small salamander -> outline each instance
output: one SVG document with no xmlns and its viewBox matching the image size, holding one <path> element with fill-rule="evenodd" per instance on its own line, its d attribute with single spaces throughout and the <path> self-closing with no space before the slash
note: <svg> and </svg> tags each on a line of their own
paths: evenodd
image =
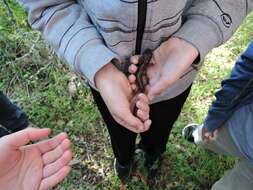
<svg viewBox="0 0 253 190">
<path fill-rule="evenodd" d="M 136 93 L 144 93 L 145 89 L 144 83 L 142 77 L 143 79 L 143 74 L 145 74 L 147 67 L 148 66 L 153 55 L 151 50 L 150 49 L 146 49 L 148 50 L 145 50 L 143 54 L 139 59 L 139 64 L 138 68 L 136 72 L 136 83 L 138 88 L 138 92 Z"/>
<path fill-rule="evenodd" d="M 140 93 L 144 93 L 145 91 L 145 85 L 143 79 L 143 75 L 146 74 L 146 70 L 152 58 L 153 54 L 151 50 L 149 49 L 148 49 L 144 51 L 142 55 L 139 59 L 139 65 L 135 75 L 136 77 L 136 83 L 138 90 L 135 94 L 135 98 L 134 96 L 132 104 L 133 110 L 133 112 L 136 117 L 137 114 L 137 110 L 138 110 L 136 106 L 136 96 Z"/>
</svg>

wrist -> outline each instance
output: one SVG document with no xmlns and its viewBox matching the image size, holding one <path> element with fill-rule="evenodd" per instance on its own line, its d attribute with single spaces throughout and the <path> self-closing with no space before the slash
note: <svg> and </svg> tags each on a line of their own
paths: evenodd
<svg viewBox="0 0 253 190">
<path fill-rule="evenodd" d="M 165 52 L 165 55 L 170 56 L 173 54 L 176 55 L 177 59 L 178 59 L 188 64 L 188 66 L 189 66 L 193 64 L 199 63 L 199 52 L 197 48 L 192 44 L 180 38 L 174 37 L 170 38 L 172 39 L 167 40 L 164 44 L 163 52 Z"/>
<path fill-rule="evenodd" d="M 172 38 L 165 42 L 166 43 L 167 41 L 167 47 L 170 48 L 168 47 L 172 46 L 171 48 L 179 50 L 181 50 L 191 53 L 197 57 L 199 55 L 199 51 L 198 50 L 194 45 L 183 39 L 182 38 L 172 37 Z M 169 43 L 168 43 L 169 41 L 171 42 Z"/>
<path fill-rule="evenodd" d="M 95 87 L 99 90 L 103 84 L 104 82 L 105 81 L 110 80 L 115 73 L 116 72 L 119 70 L 110 62 L 107 64 L 98 71 L 95 75 Z"/>
</svg>

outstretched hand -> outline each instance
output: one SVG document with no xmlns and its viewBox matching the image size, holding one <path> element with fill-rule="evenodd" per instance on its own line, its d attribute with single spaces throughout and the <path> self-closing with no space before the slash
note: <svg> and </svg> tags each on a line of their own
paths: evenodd
<svg viewBox="0 0 253 190">
<path fill-rule="evenodd" d="M 164 90 L 174 84 L 183 74 L 190 66 L 198 56 L 198 50 L 194 46 L 187 42 L 181 39 L 177 38 L 171 38 L 160 45 L 153 53 L 153 57 L 147 69 L 146 74 L 146 82 L 147 80 L 146 88 L 146 92 L 149 99 L 152 100 L 155 96 L 160 94 Z M 139 62 L 139 57 L 141 56 L 135 55 L 137 56 L 132 56 L 130 60 L 132 64 L 130 65 L 129 70 L 131 74 L 128 78 L 129 81 L 133 90 L 137 90 L 135 73 L 136 73 Z"/>
<path fill-rule="evenodd" d="M 0 188 L 6 190 L 46 190 L 54 186 L 63 180 L 71 170 L 68 164 L 72 157 L 72 153 L 69 151 L 70 143 L 65 133 L 61 133 L 53 138 L 36 143 L 37 144 L 27 145 L 29 142 L 39 140 L 47 136 L 51 133 L 50 129 L 44 129 L 29 128 L 0 138 L 0 151 L 1 149 L 0 158 Z"/>
<path fill-rule="evenodd" d="M 109 63 L 97 72 L 95 76 L 95 80 L 96 86 L 99 91 L 111 114 L 116 121 L 123 126 L 132 131 L 136 133 L 140 133 L 145 131 L 149 129 L 151 122 L 149 118 L 149 104 L 148 106 L 149 100 L 145 94 L 140 94 L 137 96 L 136 105 L 138 109 L 137 112 L 137 116 L 134 116 L 131 109 L 131 105 L 134 95 L 129 83 L 127 77 L 121 72 L 111 63 Z"/>
</svg>

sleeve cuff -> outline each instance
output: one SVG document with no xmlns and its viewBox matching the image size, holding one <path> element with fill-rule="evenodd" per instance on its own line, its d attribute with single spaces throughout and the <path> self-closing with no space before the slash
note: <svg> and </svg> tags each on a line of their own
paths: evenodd
<svg viewBox="0 0 253 190">
<path fill-rule="evenodd" d="M 190 43 L 198 49 L 200 57 L 199 56 L 199 61 L 202 62 L 209 51 L 221 44 L 222 44 L 222 38 L 221 33 L 218 26 L 211 19 L 204 17 L 200 15 L 196 15 L 188 17 L 188 19 L 183 25 L 173 36 L 184 40 Z"/>
<path fill-rule="evenodd" d="M 96 72 L 100 70 L 103 67 L 114 59 L 120 60 L 119 56 L 118 55 L 114 53 L 103 44 L 102 44 L 100 40 L 95 40 L 97 41 L 94 41 L 88 45 L 81 49 L 77 56 L 75 63 L 75 69 L 83 75 L 85 76 L 89 83 L 93 88 L 95 87 L 95 83 L 94 79 Z"/>
</svg>

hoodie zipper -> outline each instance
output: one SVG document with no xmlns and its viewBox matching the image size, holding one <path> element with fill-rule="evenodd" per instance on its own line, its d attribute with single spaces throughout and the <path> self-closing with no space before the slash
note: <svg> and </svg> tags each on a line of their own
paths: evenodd
<svg viewBox="0 0 253 190">
<path fill-rule="evenodd" d="M 147 0 L 138 0 L 138 16 L 137 31 L 136 42 L 135 53 L 136 55 L 140 55 L 141 54 L 142 44 L 143 37 L 146 21 L 147 5 Z"/>
</svg>

